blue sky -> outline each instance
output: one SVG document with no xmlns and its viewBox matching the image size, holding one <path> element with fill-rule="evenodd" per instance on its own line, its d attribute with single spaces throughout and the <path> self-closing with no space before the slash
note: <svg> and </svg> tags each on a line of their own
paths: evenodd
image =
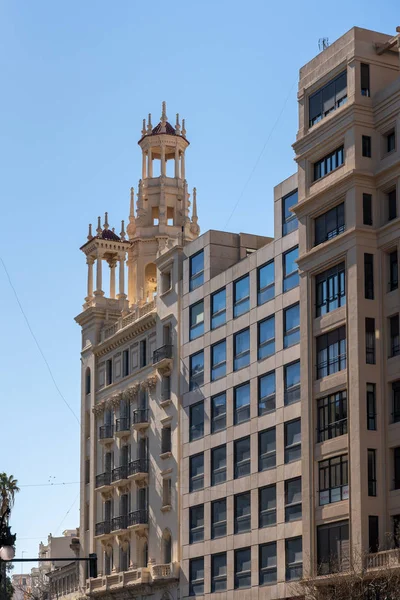
<svg viewBox="0 0 400 600">
<path fill-rule="evenodd" d="M 128 218 L 130 185 L 136 187 L 142 167 L 138 142 L 143 117 L 150 111 L 156 124 L 161 112 L 161 100 L 167 100 L 167 113 L 172 122 L 177 111 L 186 119 L 187 135 L 191 145 L 187 153 L 187 177 L 190 188 L 196 186 L 201 230 L 223 229 L 265 144 L 265 150 L 228 225 L 228 230 L 273 235 L 272 187 L 295 171 L 291 145 L 295 139 L 297 122 L 296 85 L 299 68 L 318 53 L 318 38 L 327 37 L 332 42 L 354 25 L 393 34 L 398 23 L 398 3 L 388 0 L 381 12 L 374 1 L 337 1 L 331 5 L 313 1 L 275 3 L 259 0 L 203 0 L 199 2 L 140 2 L 136 0 L 103 1 L 3 0 L 0 6 L 0 71 L 2 75 L 1 112 L 0 179 L 2 227 L 1 254 L 29 321 L 61 390 L 73 410 L 79 415 L 80 381 L 80 332 L 73 319 L 81 310 L 86 284 L 86 265 L 78 248 L 86 241 L 87 225 L 108 209 L 110 223 L 119 228 L 121 218 Z M 41 484 L 79 481 L 79 425 L 58 394 L 24 320 L 0 262 L 2 358 L 1 363 L 2 396 L 0 417 L 2 445 L 0 469 L 16 475 L 21 485 L 11 523 L 18 536 L 17 555 L 36 555 L 39 540 L 79 524 L 78 483 L 50 486 Z"/>
</svg>

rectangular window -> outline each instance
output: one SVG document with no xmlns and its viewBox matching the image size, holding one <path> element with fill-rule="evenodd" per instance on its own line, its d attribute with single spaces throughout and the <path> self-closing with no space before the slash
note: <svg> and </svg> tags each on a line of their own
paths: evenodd
<svg viewBox="0 0 400 600">
<path fill-rule="evenodd" d="M 129 349 L 123 351 L 123 377 L 125 377 L 129 375 Z"/>
<path fill-rule="evenodd" d="M 319 462 L 319 505 L 324 505 L 341 501 L 349 498 L 348 471 L 348 455 L 342 455 L 337 457 Z"/>
<path fill-rule="evenodd" d="M 303 574 L 302 542 L 302 537 L 296 537 L 298 538 L 287 539 L 285 542 L 286 572 L 286 581 L 291 581 L 301 579 Z"/>
<path fill-rule="evenodd" d="M 172 444 L 171 427 L 169 426 L 164 426 L 161 430 L 161 452 L 162 454 L 171 452 L 172 450 Z"/>
<path fill-rule="evenodd" d="M 372 209 L 372 195 L 367 193 L 363 193 L 363 224 L 372 226 L 373 224 Z"/>
<path fill-rule="evenodd" d="M 283 325 L 284 329 L 283 333 L 284 339 L 284 349 L 300 342 L 300 316 L 299 303 L 297 303 L 283 310 Z"/>
<path fill-rule="evenodd" d="M 347 72 L 344 71 L 309 97 L 309 126 L 310 128 L 333 111 L 347 102 Z"/>
<path fill-rule="evenodd" d="M 211 593 L 226 591 L 227 587 L 227 556 L 225 552 L 223 553 L 215 554 L 211 556 Z"/>
<path fill-rule="evenodd" d="M 226 498 L 214 501 L 211 504 L 211 538 L 213 539 L 226 536 L 227 524 L 227 519 Z"/>
<path fill-rule="evenodd" d="M 400 422 L 400 381 L 396 381 L 392 383 L 392 408 L 393 422 Z"/>
<path fill-rule="evenodd" d="M 250 329 L 248 328 L 239 332 L 234 335 L 234 372 L 249 365 L 250 363 Z"/>
<path fill-rule="evenodd" d="M 197 506 L 190 507 L 190 514 L 189 518 L 190 524 L 190 544 L 200 542 L 204 540 L 204 505 L 199 505 Z"/>
<path fill-rule="evenodd" d="M 297 419 L 285 423 L 284 426 L 285 459 L 285 463 L 288 463 L 299 460 L 301 457 L 301 419 Z"/>
<path fill-rule="evenodd" d="M 398 314 L 389 318 L 390 323 L 390 356 L 393 357 L 398 356 L 400 353 L 399 329 L 399 328 L 399 316 Z"/>
<path fill-rule="evenodd" d="M 248 274 L 233 283 L 233 313 L 235 319 L 237 317 L 250 310 L 250 279 Z"/>
<path fill-rule="evenodd" d="M 225 340 L 213 345 L 211 348 L 211 380 L 214 381 L 226 375 L 226 341 Z"/>
<path fill-rule="evenodd" d="M 348 521 L 341 521 L 317 527 L 317 556 L 318 574 L 323 575 L 348 570 L 350 556 L 349 549 L 349 525 Z"/>
<path fill-rule="evenodd" d="M 246 492 L 241 494 L 237 494 L 234 498 L 234 534 L 241 533 L 251 531 L 251 492 Z"/>
<path fill-rule="evenodd" d="M 378 516 L 369 516 L 369 553 L 375 553 L 379 551 L 379 520 Z"/>
<path fill-rule="evenodd" d="M 361 95 L 364 96 L 369 97 L 370 95 L 370 73 L 369 64 L 363 63 L 362 62 L 360 66 L 362 68 L 360 69 L 361 75 Z"/>
<path fill-rule="evenodd" d="M 226 446 L 222 445 L 211 450 L 211 486 L 217 485 L 226 481 Z"/>
<path fill-rule="evenodd" d="M 282 199 L 282 236 L 285 236 L 294 231 L 298 229 L 298 221 L 295 214 L 289 209 L 298 203 L 298 191 L 296 190 L 283 198 Z"/>
<path fill-rule="evenodd" d="M 276 524 L 276 485 L 274 484 L 259 489 L 259 528 L 263 528 L 273 526 Z"/>
<path fill-rule="evenodd" d="M 196 254 L 190 257 L 189 261 L 190 269 L 189 278 L 190 276 L 189 287 L 190 291 L 191 291 L 202 285 L 204 282 L 204 253 L 205 252 L 201 251 Z"/>
<path fill-rule="evenodd" d="M 161 384 L 161 401 L 163 402 L 171 399 L 171 378 L 169 375 L 165 375 L 162 377 Z"/>
<path fill-rule="evenodd" d="M 324 242 L 332 239 L 345 231 L 345 216 L 344 203 L 342 203 L 316 218 L 314 222 L 315 228 L 315 240 L 314 247 Z"/>
<path fill-rule="evenodd" d="M 317 379 L 319 379 L 342 370 L 346 368 L 346 330 L 345 326 L 343 326 L 330 332 L 317 337 Z"/>
<path fill-rule="evenodd" d="M 235 479 L 246 476 L 250 474 L 251 460 L 250 440 L 250 436 L 248 436 L 237 440 L 234 443 L 234 477 Z"/>
<path fill-rule="evenodd" d="M 226 429 L 226 396 L 225 392 L 212 398 L 211 399 L 211 433 L 214 433 Z"/>
<path fill-rule="evenodd" d="M 301 477 L 300 477 L 285 481 L 285 521 L 289 522 L 301 519 L 302 517 L 302 492 Z"/>
<path fill-rule="evenodd" d="M 275 353 L 275 317 L 271 316 L 258 323 L 258 360 L 261 360 Z"/>
<path fill-rule="evenodd" d="M 189 412 L 189 441 L 193 441 L 202 438 L 204 435 L 204 402 L 202 401 L 190 406 Z"/>
<path fill-rule="evenodd" d="M 371 158 L 372 154 L 372 152 L 371 137 L 363 135 L 362 138 L 362 156 L 365 157 Z"/>
<path fill-rule="evenodd" d="M 172 482 L 170 478 L 162 480 L 163 484 L 162 496 L 163 506 L 171 506 L 172 488 Z M 140 492 L 144 491 L 145 493 L 145 488 L 142 488 L 138 491 Z M 143 505 L 142 508 L 143 510 Z"/>
<path fill-rule="evenodd" d="M 364 256 L 364 281 L 365 299 L 374 299 L 374 283 L 373 260 L 373 254 L 365 253 Z"/>
<path fill-rule="evenodd" d="M 251 548 L 245 548 L 243 549 L 235 550 L 234 559 L 234 589 L 240 589 L 247 588 L 251 586 Z"/>
<path fill-rule="evenodd" d="M 377 426 L 376 421 L 376 385 L 373 383 L 366 383 L 366 393 L 367 415 L 367 430 L 376 430 Z"/>
<path fill-rule="evenodd" d="M 140 368 L 141 368 L 147 365 L 147 346 L 146 339 L 144 339 L 140 341 Z"/>
<path fill-rule="evenodd" d="M 393 449 L 394 469 L 394 489 L 400 489 L 400 447 L 397 447 Z"/>
<path fill-rule="evenodd" d="M 346 286 L 345 263 L 343 262 L 319 274 L 315 277 L 316 291 L 316 316 L 319 317 L 336 309 L 346 304 Z"/>
<path fill-rule="evenodd" d="M 318 442 L 322 442 L 339 436 L 347 433 L 347 394 L 345 390 L 325 397 L 318 400 L 317 405 L 317 435 Z"/>
<path fill-rule="evenodd" d="M 390 253 L 389 258 L 389 291 L 392 291 L 398 289 L 398 254 L 396 249 Z"/>
<path fill-rule="evenodd" d="M 192 492 L 197 491 L 204 488 L 204 456 L 203 452 L 198 454 L 190 457 L 190 476 L 189 491 Z"/>
<path fill-rule="evenodd" d="M 274 276 L 274 259 L 268 263 L 262 266 L 258 269 L 257 276 L 257 302 L 259 306 L 274 298 L 275 293 Z"/>
<path fill-rule="evenodd" d="M 191 306 L 189 310 L 190 316 L 189 340 L 193 340 L 204 334 L 204 302 L 203 300 Z"/>
<path fill-rule="evenodd" d="M 388 209 L 388 219 L 389 221 L 394 219 L 397 217 L 396 192 L 396 188 L 387 193 Z"/>
<path fill-rule="evenodd" d="M 226 288 L 218 291 L 211 295 L 211 329 L 215 329 L 226 323 Z"/>
<path fill-rule="evenodd" d="M 259 546 L 259 585 L 269 585 L 277 583 L 277 546 L 275 541 L 270 543 L 264 544 Z"/>
<path fill-rule="evenodd" d="M 276 405 L 275 400 L 276 385 L 275 382 L 275 371 L 274 371 L 260 377 L 259 376 L 258 385 L 258 415 L 261 416 L 269 413 L 275 410 Z"/>
<path fill-rule="evenodd" d="M 204 595 L 204 557 L 200 558 L 196 558 L 190 559 L 189 566 L 189 595 L 191 596 Z"/>
<path fill-rule="evenodd" d="M 368 449 L 368 496 L 373 496 L 374 498 L 377 494 L 377 486 L 376 463 L 376 449 Z"/>
<path fill-rule="evenodd" d="M 106 384 L 108 385 L 112 384 L 113 378 L 112 359 L 108 359 L 106 362 Z"/>
<path fill-rule="evenodd" d="M 300 387 L 300 361 L 296 361 L 292 363 L 284 366 L 284 404 L 289 405 L 300 401 L 301 390 Z"/>
<path fill-rule="evenodd" d="M 375 319 L 371 318 L 365 318 L 365 337 L 366 359 L 366 364 L 375 364 L 376 360 L 375 337 Z"/>
<path fill-rule="evenodd" d="M 386 139 L 386 152 L 389 153 L 395 150 L 396 144 L 395 130 L 391 130 L 391 131 L 387 133 L 385 137 Z"/>
<path fill-rule="evenodd" d="M 246 383 L 234 388 L 234 425 L 250 420 L 250 383 Z"/>
<path fill-rule="evenodd" d="M 295 287 L 299 285 L 299 275 L 297 263 L 298 255 L 298 246 L 282 254 L 283 266 L 283 292 L 286 292 Z"/>
<path fill-rule="evenodd" d="M 264 471 L 270 469 L 275 468 L 276 464 L 276 432 L 275 427 L 263 431 L 258 434 L 258 471 Z"/>
<path fill-rule="evenodd" d="M 204 351 L 201 351 L 191 356 L 190 357 L 190 364 L 189 383 L 189 387 L 190 391 L 197 389 L 204 384 Z"/>
<path fill-rule="evenodd" d="M 342 145 L 334 151 L 324 157 L 315 163 L 314 162 L 313 168 L 314 182 L 325 176 L 344 164 L 344 146 Z"/>
</svg>

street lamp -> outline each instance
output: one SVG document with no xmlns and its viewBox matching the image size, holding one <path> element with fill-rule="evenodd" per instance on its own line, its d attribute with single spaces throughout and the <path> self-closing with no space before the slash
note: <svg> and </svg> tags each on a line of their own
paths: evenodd
<svg viewBox="0 0 400 600">
<path fill-rule="evenodd" d="M 9 561 L 13 559 L 15 555 L 15 551 L 14 544 L 15 546 L 16 535 L 11 533 L 11 529 L 8 525 L 8 517 L 10 513 L 10 509 L 8 508 L 3 514 L 0 520 L 0 559 L 4 561 Z"/>
</svg>

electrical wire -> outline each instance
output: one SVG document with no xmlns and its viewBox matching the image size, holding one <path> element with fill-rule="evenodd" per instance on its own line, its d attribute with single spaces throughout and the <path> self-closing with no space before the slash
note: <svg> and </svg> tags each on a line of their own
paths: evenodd
<svg viewBox="0 0 400 600">
<path fill-rule="evenodd" d="M 70 512 L 74 506 L 80 494 L 80 492 L 79 491 L 75 498 L 69 509 L 68 509 L 63 518 L 58 526 L 54 531 L 54 532 L 53 536 L 56 536 L 61 526 L 64 522 Z"/>
<path fill-rule="evenodd" d="M 38 487 L 57 486 L 62 486 L 75 484 L 79 484 L 81 482 L 77 481 L 72 481 L 74 482 L 69 482 L 51 483 L 31 484 L 18 484 L 18 487 L 22 488 L 23 487 Z"/>
<path fill-rule="evenodd" d="M 239 204 L 256 169 L 264 153 L 266 147 L 275 129 L 278 124 L 283 113 L 286 107 L 288 101 L 293 89 L 297 82 L 297 77 L 290 89 L 288 94 L 282 106 L 282 108 L 277 118 L 270 131 L 259 155 L 245 183 L 243 188 L 233 209 L 224 227 L 226 229 Z"/>
</svg>

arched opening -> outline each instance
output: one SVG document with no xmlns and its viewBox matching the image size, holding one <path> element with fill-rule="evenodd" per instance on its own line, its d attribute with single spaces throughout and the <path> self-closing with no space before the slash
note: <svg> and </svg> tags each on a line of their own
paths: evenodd
<svg viewBox="0 0 400 600">
<path fill-rule="evenodd" d="M 157 293 L 157 271 L 155 263 L 149 263 L 145 269 L 145 301 L 149 302 L 153 300 Z"/>
<path fill-rule="evenodd" d="M 168 564 L 172 562 L 172 539 L 171 532 L 167 529 L 165 529 L 163 535 L 162 543 L 163 553 L 163 562 L 164 564 Z"/>
<path fill-rule="evenodd" d="M 138 566 L 143 567 L 147 567 L 148 561 L 148 545 L 147 541 L 142 541 L 141 545 L 139 545 L 138 552 Z"/>
<path fill-rule="evenodd" d="M 86 395 L 90 393 L 91 391 L 91 372 L 89 367 L 88 367 L 85 372 L 85 391 Z"/>
</svg>

